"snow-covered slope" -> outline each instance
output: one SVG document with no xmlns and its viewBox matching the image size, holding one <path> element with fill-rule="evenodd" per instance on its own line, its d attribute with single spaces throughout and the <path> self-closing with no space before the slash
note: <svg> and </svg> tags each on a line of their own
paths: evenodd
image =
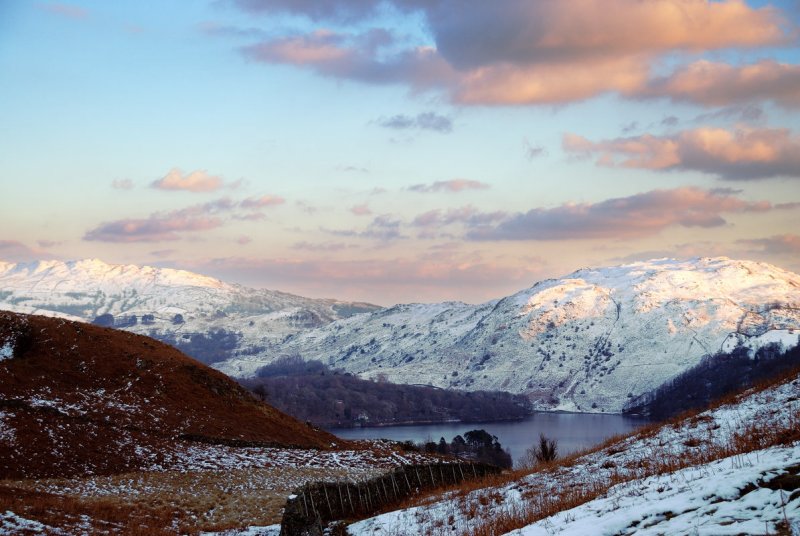
<svg viewBox="0 0 800 536">
<path fill-rule="evenodd" d="M 288 337 L 280 346 L 280 353 L 297 353 L 367 377 L 382 373 L 395 383 L 419 383 L 470 390 L 487 389 L 526 393 L 539 409 L 619 412 L 627 400 L 649 391 L 698 363 L 702 356 L 743 346 L 754 348 L 772 341 L 788 346 L 796 345 L 800 334 L 800 276 L 768 264 L 722 258 L 703 258 L 686 261 L 663 259 L 606 268 L 579 270 L 561 279 L 547 280 L 506 298 L 476 306 L 458 303 L 400 305 L 340 321 Z M 271 358 L 264 355 L 242 356 L 216 366 L 231 375 L 251 375 Z"/>
<path fill-rule="evenodd" d="M 136 323 L 123 329 L 146 334 L 155 329 L 163 333 L 205 333 L 212 329 L 224 329 L 243 333 L 242 347 L 259 346 L 302 330 L 320 326 L 359 312 L 371 311 L 377 308 L 369 304 L 311 299 L 276 291 L 254 289 L 225 283 L 219 280 L 183 270 L 164 269 L 145 266 L 108 264 L 96 259 L 66 262 L 46 261 L 13 264 L 0 261 L 0 308 L 17 312 L 60 316 L 75 320 L 91 321 L 102 314 L 110 314 L 123 324 L 136 315 Z M 175 322 L 176 315 L 181 315 L 183 323 Z"/>
<path fill-rule="evenodd" d="M 797 486 L 800 469 L 800 442 L 796 441 L 800 411 L 800 376 L 762 391 L 742 394 L 734 401 L 685 420 L 634 434 L 565 464 L 537 471 L 511 483 L 466 493 L 457 493 L 423 505 L 386 513 L 348 526 L 348 533 L 353 536 L 393 536 L 398 533 L 439 535 L 488 534 L 487 526 L 495 526 L 498 535 L 504 519 L 516 517 L 524 528 L 510 533 L 517 536 L 568 534 L 626 535 L 631 534 L 800 534 L 800 491 Z M 540 520 L 528 525 L 524 519 Z"/>
</svg>

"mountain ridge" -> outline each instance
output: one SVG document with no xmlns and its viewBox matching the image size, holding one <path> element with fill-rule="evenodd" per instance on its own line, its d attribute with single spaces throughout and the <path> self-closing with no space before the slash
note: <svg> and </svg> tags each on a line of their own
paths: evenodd
<svg viewBox="0 0 800 536">
<path fill-rule="evenodd" d="M 117 320 L 116 327 L 162 339 L 179 335 L 207 334 L 220 329 L 242 333 L 247 345 L 258 346 L 310 327 L 315 327 L 361 312 L 375 310 L 377 305 L 331 299 L 312 299 L 274 290 L 254 289 L 188 271 L 146 266 L 109 264 L 97 259 L 85 259 L 74 261 L 39 261 L 27 263 L 0 262 L 0 307 L 20 313 L 41 314 L 89 322 L 102 315 L 111 315 Z"/>
<path fill-rule="evenodd" d="M 627 400 L 651 390 L 699 362 L 703 356 L 744 346 L 754 349 L 768 343 L 796 346 L 800 324 L 800 276 L 768 264 L 717 257 L 687 260 L 660 259 L 604 268 L 585 268 L 558 279 L 548 279 L 502 299 L 472 306 L 464 304 L 411 304 L 399 305 L 293 335 L 280 348 L 282 352 L 319 360 L 365 377 L 380 374 L 397 383 L 426 383 L 441 387 L 496 390 L 527 394 L 536 408 L 544 410 L 620 412 Z M 224 373 L 251 376 L 264 361 L 261 356 L 241 356 L 217 365 Z"/>
</svg>

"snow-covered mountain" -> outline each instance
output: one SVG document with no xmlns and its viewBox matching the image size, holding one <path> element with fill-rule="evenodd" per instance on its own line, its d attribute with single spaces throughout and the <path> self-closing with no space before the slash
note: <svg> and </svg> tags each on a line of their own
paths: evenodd
<svg viewBox="0 0 800 536">
<path fill-rule="evenodd" d="M 117 327 L 148 335 L 154 331 L 182 336 L 222 329 L 243 333 L 238 345 L 243 348 L 263 345 L 295 333 L 359 313 L 378 309 L 370 304 L 306 298 L 282 292 L 256 289 L 225 283 L 219 280 L 187 271 L 131 265 L 114 265 L 95 259 L 74 261 L 41 261 L 29 263 L 0 263 L 0 308 L 17 312 L 60 316 L 76 320 L 92 321 L 100 315 L 113 314 Z"/>
<path fill-rule="evenodd" d="M 605 268 L 579 270 L 561 279 L 547 280 L 506 298 L 479 305 L 456 303 L 399 305 L 331 323 L 323 327 L 288 336 L 279 347 L 281 353 L 296 353 L 366 377 L 385 374 L 389 381 L 475 390 L 484 389 L 525 393 L 539 409 L 620 412 L 626 401 L 653 389 L 695 365 L 706 355 L 743 346 L 754 348 L 774 341 L 789 347 L 797 344 L 800 333 L 800 276 L 768 264 L 722 258 L 703 258 L 686 261 L 663 259 Z M 264 355 L 241 356 L 215 366 L 233 376 L 249 376 L 271 359 Z"/>
<path fill-rule="evenodd" d="M 310 299 L 274 291 L 252 289 L 185 271 L 128 265 L 112 265 L 96 260 L 66 262 L 0 263 L 0 309 L 63 316 L 90 321 L 103 314 L 115 315 L 115 326 L 139 333 L 174 337 L 178 343 L 221 329 L 239 334 L 215 367 L 232 376 L 247 377 L 281 355 L 298 354 L 369 378 L 383 373 L 391 381 L 472 390 L 485 389 L 527 394 L 538 409 L 619 412 L 626 402 L 646 393 L 697 364 L 703 356 L 744 346 L 752 349 L 773 342 L 793 347 L 800 336 L 800 276 L 767 264 L 718 257 L 682 261 L 663 259 L 605 268 L 579 270 L 563 278 L 543 281 L 506 298 L 478 305 L 455 302 L 399 305 L 383 310 L 369 304 Z"/>
</svg>

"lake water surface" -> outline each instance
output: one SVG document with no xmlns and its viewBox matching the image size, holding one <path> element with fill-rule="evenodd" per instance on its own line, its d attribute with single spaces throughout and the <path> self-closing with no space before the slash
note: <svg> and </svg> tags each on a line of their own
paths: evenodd
<svg viewBox="0 0 800 536">
<path fill-rule="evenodd" d="M 457 435 L 462 435 L 469 430 L 482 429 L 497 437 L 503 447 L 510 451 L 514 464 L 538 438 L 540 433 L 558 440 L 559 454 L 562 455 L 599 444 L 608 437 L 618 434 L 629 432 L 650 422 L 644 418 L 615 415 L 569 413 L 537 413 L 523 420 L 480 423 L 449 423 L 358 428 L 339 428 L 329 430 L 334 434 L 345 439 L 368 439 L 383 438 L 400 441 L 409 440 L 420 442 L 431 440 L 437 442 L 443 436 L 448 443 Z"/>
</svg>

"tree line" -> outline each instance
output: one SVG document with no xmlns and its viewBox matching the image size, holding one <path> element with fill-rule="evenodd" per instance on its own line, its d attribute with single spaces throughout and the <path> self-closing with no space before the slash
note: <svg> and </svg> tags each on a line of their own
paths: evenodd
<svg viewBox="0 0 800 536">
<path fill-rule="evenodd" d="M 745 389 L 760 381 L 769 379 L 789 370 L 800 368 L 800 345 L 786 351 L 780 343 L 772 343 L 761 348 L 751 355 L 748 349 L 740 347 L 729 353 L 719 353 L 704 357 L 698 365 L 684 372 L 652 391 L 638 397 L 627 404 L 622 412 L 647 415 L 660 421 L 689 410 L 703 409 L 715 400 L 731 393 Z"/>
<path fill-rule="evenodd" d="M 374 380 L 365 380 L 339 369 L 332 369 L 319 361 L 305 361 L 297 355 L 283 357 L 258 370 L 256 378 L 239 380 L 242 384 L 266 402 L 291 415 L 321 427 L 344 427 L 386 424 L 459 421 L 464 422 L 482 422 L 519 419 L 531 414 L 530 406 L 526 397 L 503 392 L 481 391 L 453 391 L 427 386 L 392 384 L 380 375 Z"/>
</svg>

